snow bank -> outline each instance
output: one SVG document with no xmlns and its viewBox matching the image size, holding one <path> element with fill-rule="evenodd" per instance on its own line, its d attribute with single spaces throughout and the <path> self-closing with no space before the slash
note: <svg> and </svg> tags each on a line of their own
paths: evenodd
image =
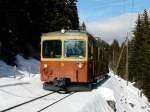
<svg viewBox="0 0 150 112">
<path fill-rule="evenodd" d="M 100 87 L 98 90 L 102 96 L 106 101 L 115 101 L 114 94 L 114 92 L 110 89 L 108 88 Z"/>
<path fill-rule="evenodd" d="M 15 66 L 14 67 L 6 64 L 4 61 L 0 60 L 0 77 L 6 77 L 13 78 L 19 76 L 23 76 L 24 74 L 25 73 L 21 73 L 21 72 L 17 70 Z"/>
<path fill-rule="evenodd" d="M 79 92 L 74 94 L 61 102 L 57 103 L 57 105 L 50 107 L 49 110 L 45 110 L 44 112 L 113 112 L 113 110 L 109 107 L 107 103 L 97 91 L 98 90 L 94 90 L 90 92 Z"/>
<path fill-rule="evenodd" d="M 16 57 L 16 61 L 17 67 L 13 66 L 15 67 L 7 65 L 4 61 L 0 60 L 0 77 L 24 77 L 25 79 L 26 80 L 29 75 L 38 75 L 39 77 L 39 61 L 38 61 L 35 59 L 31 58 L 28 60 L 24 59 L 21 55 L 17 55 Z"/>
<path fill-rule="evenodd" d="M 0 60 L 0 77 L 3 77 L 6 76 L 4 77 L 9 76 L 14 75 L 12 74 L 13 70 L 13 67 L 6 64 L 4 61 Z"/>
<path fill-rule="evenodd" d="M 138 89 L 134 87 L 132 83 L 128 82 L 128 87 L 127 85 L 127 81 L 118 76 L 113 74 L 113 72 L 110 72 L 109 74 L 110 78 L 107 82 L 102 85 L 103 87 L 110 88 L 112 91 L 113 89 L 115 100 L 116 100 L 116 104 L 117 112 L 124 112 L 122 111 L 131 112 L 150 112 L 150 110 L 148 106 L 148 102 L 147 98 L 143 95 L 143 97 L 140 97 L 139 95 L 139 91 Z M 141 108 L 144 107 L 146 108 Z"/>
<path fill-rule="evenodd" d="M 37 60 L 33 58 L 29 58 L 28 60 L 24 59 L 21 55 L 17 55 L 16 58 L 16 63 L 18 67 L 18 69 L 25 71 L 31 72 L 33 74 L 39 74 L 39 66 L 40 62 Z"/>
</svg>

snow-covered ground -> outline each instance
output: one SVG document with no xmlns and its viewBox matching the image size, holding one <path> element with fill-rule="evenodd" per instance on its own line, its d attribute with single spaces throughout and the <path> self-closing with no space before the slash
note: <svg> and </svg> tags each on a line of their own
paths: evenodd
<svg viewBox="0 0 150 112">
<path fill-rule="evenodd" d="M 107 101 L 112 101 L 116 102 L 116 106 L 117 112 L 150 112 L 150 105 L 144 95 L 141 98 L 139 94 L 141 92 L 136 88 L 132 86 L 132 82 L 131 84 L 130 81 L 128 86 L 126 86 L 126 81 L 115 75 L 111 72 L 109 74 L 110 78 L 97 88 L 92 90 L 93 91 L 85 92 L 79 92 L 75 93 L 59 102 L 43 110 L 45 112 L 113 112 L 113 109 L 108 105 Z M 29 100 L 48 93 L 51 93 L 51 91 L 47 91 L 42 89 L 42 82 L 40 81 L 39 68 L 39 61 L 35 60 L 36 59 L 31 58 L 28 60 L 24 59 L 22 56 L 18 55 L 16 56 L 17 60 L 17 67 L 13 67 L 9 66 L 2 61 L 1 59 L 0 62 L 0 111 L 13 106 Z M 13 112 L 35 112 L 51 104 L 68 95 L 69 94 L 65 94 L 55 93 L 48 96 L 42 98 L 38 100 L 32 102 L 13 109 L 8 111 Z"/>
</svg>

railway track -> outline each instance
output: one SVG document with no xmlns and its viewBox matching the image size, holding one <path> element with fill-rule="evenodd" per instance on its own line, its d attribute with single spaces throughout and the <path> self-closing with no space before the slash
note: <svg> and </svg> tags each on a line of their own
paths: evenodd
<svg viewBox="0 0 150 112">
<path fill-rule="evenodd" d="M 42 112 L 44 110 L 57 103 L 70 96 L 75 93 L 72 93 L 68 95 L 52 103 L 41 109 L 36 112 Z"/>
<path fill-rule="evenodd" d="M 3 110 L 0 110 L 0 112 L 5 112 L 9 111 L 13 112 L 13 111 L 15 112 L 21 110 L 19 109 L 26 111 L 26 109 L 30 108 L 30 109 L 35 112 L 40 112 L 59 102 L 68 97 L 72 95 L 73 94 L 75 93 L 66 94 L 68 95 L 64 94 L 60 94 L 56 92 L 50 92 L 52 93 L 48 93 L 43 95 L 30 100 L 24 102 L 11 107 L 7 108 Z M 47 97 L 49 97 L 48 100 L 41 102 L 40 99 L 43 99 Z M 43 105 L 44 103 L 45 101 L 45 105 L 42 107 L 37 106 L 39 105 Z M 35 105 L 36 106 L 39 107 L 35 109 Z M 49 100 L 51 99 L 55 100 L 53 101 Z M 56 98 L 54 97 L 58 97 L 58 99 Z M 31 107 L 32 107 L 34 108 L 33 110 Z M 53 94 L 56 93 L 55 95 Z M 31 106 L 32 104 L 33 106 Z M 52 96 L 53 95 L 55 96 Z"/>
<path fill-rule="evenodd" d="M 42 98 L 52 94 L 56 92 L 50 92 L 52 93 L 45 94 L 43 95 L 32 99 L 24 102 L 16 105 L 8 108 L 0 111 L 1 112 L 5 112 L 16 108 L 26 104 L 29 103 L 33 102 L 34 101 Z"/>
</svg>

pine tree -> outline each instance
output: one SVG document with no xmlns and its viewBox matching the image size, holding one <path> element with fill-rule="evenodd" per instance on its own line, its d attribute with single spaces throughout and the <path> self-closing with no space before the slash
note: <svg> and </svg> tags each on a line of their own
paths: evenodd
<svg viewBox="0 0 150 112">
<path fill-rule="evenodd" d="M 80 29 L 84 31 L 86 31 L 86 26 L 84 22 L 83 22 Z"/>
<path fill-rule="evenodd" d="M 144 17 L 143 26 L 143 36 L 145 40 L 143 44 L 143 57 L 144 55 L 143 63 L 143 67 L 144 71 L 143 69 L 144 73 L 142 78 L 143 82 L 143 88 L 144 92 L 148 97 L 150 100 L 150 82 L 149 84 L 150 78 L 150 70 L 149 72 L 150 64 L 150 32 L 149 34 L 150 28 L 149 19 L 148 14 L 146 10 L 144 10 L 143 19 Z"/>
<path fill-rule="evenodd" d="M 128 68 L 129 70 L 129 80 L 132 81 L 136 81 L 137 79 L 137 77 L 136 72 L 137 74 L 136 69 L 136 60 L 135 62 L 136 56 L 136 49 L 134 43 L 135 45 L 135 41 L 133 38 L 129 43 L 129 64 Z"/>
<path fill-rule="evenodd" d="M 71 22 L 72 23 L 70 27 L 71 27 L 71 29 L 75 30 L 79 29 L 79 20 L 77 7 L 76 2 L 77 4 L 77 0 L 67 0 L 71 3 L 69 5 L 70 13 L 67 15 L 69 15 L 69 19 Z"/>
<path fill-rule="evenodd" d="M 138 62 L 139 60 L 137 59 L 140 54 L 139 55 L 138 49 L 140 48 L 141 42 L 140 44 L 141 40 L 138 39 L 141 38 L 142 35 L 141 28 L 142 30 L 141 26 L 142 28 L 141 23 L 141 19 L 140 15 L 138 15 L 138 19 L 136 23 L 137 25 L 136 24 L 136 29 L 133 31 L 134 35 L 134 36 L 130 43 L 129 48 L 129 79 L 133 80 L 133 78 L 136 82 L 138 79 L 138 74 L 137 69 L 138 71 L 137 66 L 139 65 Z M 136 55 L 137 53 L 137 57 Z"/>
<path fill-rule="evenodd" d="M 134 80 L 138 83 L 136 83 L 138 87 L 141 86 L 141 76 L 143 67 L 141 66 L 143 62 L 142 63 L 143 59 L 142 51 L 143 41 L 144 41 L 143 38 L 143 29 L 141 17 L 139 14 L 138 18 L 136 28 L 134 31 L 134 36 L 132 42 L 131 40 L 132 48 L 132 49 L 128 50 L 133 52 L 129 52 L 129 77 L 133 79 L 136 79 Z"/>
<path fill-rule="evenodd" d="M 150 32 L 149 34 L 150 29 L 149 18 L 148 14 L 146 10 L 144 10 L 144 13 L 139 15 L 138 18 L 136 27 L 134 31 L 134 35 L 132 40 L 131 40 L 129 52 L 129 76 L 132 81 L 134 79 L 136 82 L 137 88 L 138 86 L 141 90 L 142 88 L 144 92 L 148 97 L 150 100 L 150 86 L 149 82 L 150 78 L 150 70 L 149 72 L 150 64 Z"/>
</svg>

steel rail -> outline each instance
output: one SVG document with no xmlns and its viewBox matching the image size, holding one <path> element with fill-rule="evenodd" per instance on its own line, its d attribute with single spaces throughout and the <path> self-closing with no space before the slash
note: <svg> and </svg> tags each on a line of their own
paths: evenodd
<svg viewBox="0 0 150 112">
<path fill-rule="evenodd" d="M 52 94 L 56 92 L 50 92 L 52 93 L 48 93 L 46 94 L 35 98 L 24 102 L 16 105 L 3 110 L 0 110 L 0 112 L 5 112 L 13 109 L 21 106 L 34 101 L 42 98 Z"/>
<path fill-rule="evenodd" d="M 70 96 L 74 94 L 75 93 L 77 93 L 75 92 L 73 93 L 72 93 L 56 101 L 45 107 L 37 111 L 38 112 L 40 112 L 44 110 L 57 103 Z"/>
</svg>

